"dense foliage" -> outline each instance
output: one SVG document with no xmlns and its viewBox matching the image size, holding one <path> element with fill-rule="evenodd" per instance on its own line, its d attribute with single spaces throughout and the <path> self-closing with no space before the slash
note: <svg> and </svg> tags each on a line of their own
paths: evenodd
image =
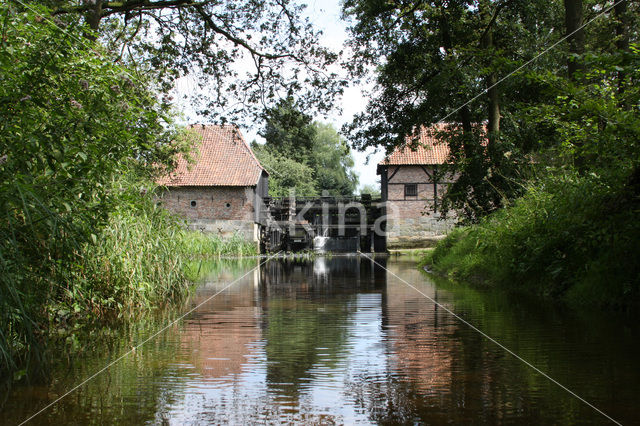
<svg viewBox="0 0 640 426">
<path fill-rule="evenodd" d="M 527 130 L 511 112 L 512 105 L 536 100 L 544 96 L 543 88 L 523 74 L 516 75 L 496 87 L 492 87 L 499 75 L 504 75 L 530 59 L 558 35 L 550 31 L 557 23 L 557 3 L 537 2 L 499 2 L 470 0 L 384 3 L 366 0 L 345 1 L 344 13 L 355 20 L 351 30 L 351 44 L 355 52 L 351 66 L 354 76 L 361 76 L 374 65 L 376 88 L 365 112 L 357 116 L 345 129 L 355 147 L 383 146 L 388 150 L 405 142 L 405 136 L 416 134 L 416 128 L 444 121 L 452 124 L 437 136 L 452 149 L 450 171 L 459 176 L 440 206 L 440 210 L 459 209 L 470 222 L 500 207 L 504 197 L 518 196 L 520 187 L 514 181 L 522 181 L 524 158 L 532 141 L 526 139 Z M 531 66 L 535 69 L 543 63 L 537 62 Z M 481 95 L 469 102 L 476 93 Z"/>
<path fill-rule="evenodd" d="M 269 173 L 269 195 L 275 197 L 280 197 L 289 196 L 291 192 L 300 196 L 315 196 L 319 195 L 317 189 L 318 185 L 316 180 L 313 177 L 314 173 L 310 166 L 303 162 L 299 162 L 264 146 L 254 142 L 252 145 L 252 149 L 262 165 Z"/>
<path fill-rule="evenodd" d="M 4 217 L 0 225 L 0 269 L 2 332 L 2 370 L 12 365 L 16 353 L 34 353 L 28 346 L 42 343 L 47 304 L 65 297 L 73 290 L 69 281 L 84 245 L 96 242 L 117 202 L 118 196 L 111 184 L 113 178 L 135 159 L 135 168 L 149 170 L 158 164 L 169 163 L 177 148 L 168 141 L 179 139 L 175 128 L 167 118 L 167 112 L 147 88 L 148 82 L 111 62 L 100 49 L 79 37 L 79 29 L 73 26 L 62 29 L 47 19 L 45 14 L 21 13 L 3 4 L 3 40 L 0 52 L 0 126 L 1 130 L 0 155 L 0 216 Z"/>
<path fill-rule="evenodd" d="M 72 22 L 52 22 L 46 9 L 26 12 L 3 3 L 0 7 L 3 34 L 0 49 L 0 214 L 0 350 L 0 378 L 10 371 L 34 371 L 40 367 L 50 328 L 80 318 L 87 320 L 118 315 L 135 307 L 149 307 L 186 294 L 187 283 L 176 255 L 189 253 L 191 237 L 186 237 L 179 222 L 154 205 L 149 181 L 157 173 L 171 167 L 176 153 L 188 151 L 193 139 L 173 123 L 169 107 L 158 99 L 154 83 L 135 70 L 117 65 L 107 51 L 85 37 L 89 30 Z"/>
<path fill-rule="evenodd" d="M 443 120 L 451 125 L 437 136 L 451 148 L 451 162 L 447 168 L 459 177 L 447 193 L 440 207 L 442 211 L 455 210 L 468 222 L 474 222 L 522 194 L 523 186 L 531 176 L 530 165 L 540 151 L 563 143 L 563 137 L 553 126 L 539 120 L 539 115 L 531 114 L 554 102 L 556 97 L 568 95 L 562 80 L 579 79 L 589 53 L 618 55 L 630 41 L 637 40 L 638 5 L 625 1 L 612 10 L 612 1 L 584 1 L 570 0 L 549 2 L 469 0 L 414 2 L 381 2 L 374 0 L 347 0 L 344 4 L 344 15 L 352 20 L 350 43 L 355 53 L 349 64 L 355 77 L 364 77 L 374 67 L 375 88 L 366 111 L 345 128 L 354 147 L 384 146 L 388 150 L 403 143 L 406 135 L 413 135 L 419 126 L 430 126 Z M 567 42 L 558 44 L 566 34 L 570 35 Z M 594 19 L 584 30 L 580 25 Z M 632 84 L 628 79 L 622 85 Z"/>
<path fill-rule="evenodd" d="M 590 71 L 584 71 L 588 81 L 581 84 L 564 83 L 565 95 L 531 113 L 540 121 L 555 129 L 562 143 L 541 153 L 538 176 L 527 184 L 523 197 L 484 219 L 477 226 L 457 230 L 438 246 L 428 260 L 433 268 L 456 278 L 481 281 L 487 284 L 502 284 L 560 298 L 601 306 L 640 307 L 640 264 L 634 255 L 640 251 L 640 226 L 637 219 L 640 207 L 640 91 L 636 85 L 617 85 L 621 71 L 629 81 L 637 81 L 640 76 L 640 45 L 631 43 L 625 55 L 593 55 L 588 62 Z"/>
<path fill-rule="evenodd" d="M 357 185 L 357 176 L 352 170 L 354 162 L 348 146 L 332 125 L 312 121 L 311 117 L 300 110 L 291 97 L 264 112 L 265 126 L 261 133 L 266 142 L 262 145 L 254 142 L 252 148 L 263 165 L 270 173 L 270 188 L 269 192 L 271 196 L 287 196 L 292 188 L 300 196 L 315 196 L 325 192 L 330 195 L 352 195 Z"/>
<path fill-rule="evenodd" d="M 635 256 L 640 250 L 640 225 L 636 218 L 640 207 L 637 182 L 635 188 L 619 185 L 614 186 L 600 176 L 581 177 L 569 173 L 562 178 L 558 176 L 530 187 L 523 197 L 510 206 L 482 220 L 477 226 L 457 229 L 442 242 L 426 259 L 430 267 L 455 279 L 487 285 L 501 285 L 507 288 L 527 291 L 589 305 L 625 308 L 640 306 L 640 265 Z"/>
<path fill-rule="evenodd" d="M 431 267 L 459 277 L 528 288 L 539 293 L 587 299 L 602 304 L 638 303 L 639 268 L 633 254 L 639 250 L 637 221 L 640 173 L 639 52 L 638 2 L 569 0 L 547 2 L 470 0 L 389 3 L 372 0 L 346 0 L 343 13 L 353 19 L 351 43 L 355 52 L 352 67 L 353 76 L 364 76 L 371 66 L 376 66 L 374 96 L 367 109 L 346 128 L 355 147 L 382 146 L 391 149 L 420 127 L 443 121 L 450 123 L 437 136 L 451 148 L 447 169 L 458 177 L 446 193 L 440 209 L 456 211 L 463 222 L 479 225 L 456 231 L 439 246 L 430 258 Z"/>
<path fill-rule="evenodd" d="M 37 0 L 52 7 L 52 14 L 60 19 L 82 20 L 97 32 L 98 38 L 119 61 L 135 65 L 162 83 L 165 94 L 173 86 L 178 78 L 189 75 L 192 88 L 186 95 L 189 105 L 200 113 L 218 121 L 230 120 L 237 124 L 260 115 L 263 105 L 273 106 L 278 99 L 293 96 L 306 108 L 313 106 L 322 111 L 332 109 L 334 97 L 341 93 L 345 83 L 333 73 L 327 71 L 327 67 L 338 59 L 337 54 L 321 46 L 318 41 L 319 34 L 303 15 L 304 7 L 291 0 L 182 0 L 176 1 L 154 0 L 94 0 L 88 1 L 66 0 Z M 170 102 L 168 93 L 164 100 Z"/>
</svg>

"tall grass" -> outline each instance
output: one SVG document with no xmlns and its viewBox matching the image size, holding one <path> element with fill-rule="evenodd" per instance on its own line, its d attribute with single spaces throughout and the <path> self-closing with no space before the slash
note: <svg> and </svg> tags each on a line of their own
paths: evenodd
<svg viewBox="0 0 640 426">
<path fill-rule="evenodd" d="M 78 236 L 87 225 L 82 217 L 76 217 L 65 211 L 59 193 L 49 198 L 42 197 L 41 184 L 28 176 L 16 176 L 11 180 L 0 180 L 0 253 L 0 379 L 8 372 L 24 373 L 23 366 L 41 365 L 48 317 L 46 305 L 51 300 L 56 300 L 60 294 L 69 288 L 68 280 L 74 257 L 82 244 Z"/>
<path fill-rule="evenodd" d="M 165 211 L 148 201 L 139 206 L 129 206 L 116 212 L 96 243 L 87 245 L 84 249 L 81 261 L 76 273 L 77 282 L 74 287 L 76 292 L 63 302 L 76 310 L 79 304 L 83 313 L 89 312 L 100 316 L 114 314 L 120 315 L 142 309 L 148 309 L 180 299 L 188 292 L 189 284 L 184 274 L 183 241 L 184 231 L 178 222 Z"/>
<path fill-rule="evenodd" d="M 203 257 L 210 256 L 252 256 L 258 254 L 258 247 L 256 243 L 246 240 L 238 234 L 234 234 L 231 238 L 224 238 L 216 235 L 204 233 L 197 231 L 184 231 L 181 236 L 182 254 L 187 257 L 194 256 L 199 256 Z"/>
<path fill-rule="evenodd" d="M 640 263 L 637 258 L 640 248 L 640 223 L 637 219 L 639 208 L 636 192 L 623 182 L 608 182 L 597 176 L 562 175 L 550 178 L 531 186 L 523 197 L 510 206 L 489 217 L 476 226 L 454 230 L 424 261 L 433 269 L 455 279 L 490 285 L 499 285 L 533 292 L 541 295 L 593 305 L 602 305 L 619 307 L 640 306 Z"/>
<path fill-rule="evenodd" d="M 160 307 L 178 303 L 184 300 L 197 276 L 189 265 L 193 258 L 255 255 L 258 246 L 237 236 L 225 239 L 195 231 L 186 231 L 184 222 L 156 205 L 150 195 L 133 197 L 124 193 L 122 204 L 115 208 L 105 227 L 83 243 L 66 244 L 75 250 L 67 256 L 50 260 L 51 243 L 45 246 L 37 237 L 17 226 L 13 228 L 14 239 L 4 240 L 0 246 L 0 316 L 2 323 L 0 329 L 0 378 L 12 373 L 18 378 L 27 373 L 32 374 L 46 364 L 46 347 L 51 331 L 62 328 L 129 317 Z M 40 246 L 39 262 L 25 255 L 38 252 L 35 246 Z M 28 245 L 20 244 L 19 239 L 33 242 Z M 44 235 L 52 230 L 42 229 Z M 64 228 L 56 233 L 64 235 Z"/>
</svg>

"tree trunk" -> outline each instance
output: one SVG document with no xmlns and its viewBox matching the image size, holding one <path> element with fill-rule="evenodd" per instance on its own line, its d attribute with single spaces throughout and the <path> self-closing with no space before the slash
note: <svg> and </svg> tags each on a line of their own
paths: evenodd
<svg viewBox="0 0 640 426">
<path fill-rule="evenodd" d="M 500 106 L 498 89 L 495 86 L 497 82 L 497 77 L 495 73 L 491 73 L 486 79 L 486 83 L 489 88 L 488 93 L 489 106 L 488 111 L 488 132 L 497 136 L 500 131 Z"/>
<path fill-rule="evenodd" d="M 573 55 L 581 55 L 584 53 L 585 41 L 585 33 L 582 27 L 583 23 L 583 4 L 582 0 L 564 0 L 565 14 L 566 33 L 569 43 L 569 51 L 570 55 L 567 60 L 568 70 L 568 75 L 570 79 L 575 81 L 576 77 L 576 72 L 583 69 L 583 64 Z"/>
<path fill-rule="evenodd" d="M 84 0 L 90 2 L 94 5 L 93 9 L 88 12 L 85 17 L 86 21 L 91 29 L 98 32 L 101 18 L 102 18 L 102 8 L 103 0 Z M 92 36 L 89 36 L 90 39 L 96 39 Z"/>
<path fill-rule="evenodd" d="M 487 128 L 488 136 L 488 154 L 492 160 L 495 149 L 496 141 L 499 136 L 500 126 L 500 112 L 499 93 L 496 84 L 498 79 L 495 72 L 491 72 L 485 77 L 485 82 L 487 87 L 488 107 L 488 124 Z M 489 57 L 493 53 L 489 51 L 494 47 L 493 41 L 492 30 L 488 29 L 481 40 L 481 46 L 487 51 Z"/>
<path fill-rule="evenodd" d="M 629 36 L 628 29 L 627 6 L 627 0 L 623 0 L 615 5 L 614 10 L 615 17 L 617 22 L 616 27 L 616 46 L 620 54 L 621 53 L 629 50 Z M 626 76 L 625 72 L 622 70 L 617 73 L 618 94 L 622 94 L 625 89 L 625 81 Z"/>
</svg>

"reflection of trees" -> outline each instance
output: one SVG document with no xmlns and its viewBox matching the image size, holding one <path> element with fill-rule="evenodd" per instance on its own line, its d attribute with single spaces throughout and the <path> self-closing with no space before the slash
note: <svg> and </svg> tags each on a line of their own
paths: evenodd
<svg viewBox="0 0 640 426">
<path fill-rule="evenodd" d="M 334 367 L 344 356 L 344 345 L 347 337 L 345 323 L 350 311 L 347 299 L 343 305 L 325 305 L 323 301 L 271 299 L 269 303 L 269 314 L 266 328 L 267 382 L 273 387 L 286 394 L 298 394 L 301 382 L 309 376 L 308 371 L 315 366 Z"/>
<path fill-rule="evenodd" d="M 166 360 L 176 360 L 180 355 L 176 343 L 179 330 L 177 326 L 168 329 L 137 351 L 130 354 L 103 373 L 98 375 L 68 397 L 61 400 L 54 406 L 37 417 L 29 423 L 39 424 L 141 424 L 158 420 L 157 413 L 161 411 L 165 401 L 172 400 L 178 391 L 181 378 L 176 376 L 172 389 L 156 378 L 172 374 L 166 366 Z M 5 403 L 0 409 L 0 424 L 17 424 L 75 386 L 83 379 L 92 376 L 109 362 L 128 352 L 130 348 L 158 330 L 178 314 L 164 312 L 156 318 L 145 318 L 113 327 L 73 333 L 73 344 L 60 347 L 58 362 L 52 367 L 50 383 L 14 388 Z"/>
<path fill-rule="evenodd" d="M 392 279 L 382 297 L 383 330 L 389 356 L 384 374 L 355 371 L 347 385 L 347 392 L 374 422 L 385 424 L 427 423 L 431 424 L 512 423 L 536 424 L 590 422 L 599 423 L 603 420 L 593 410 L 456 319 L 404 284 Z M 576 321 L 565 311 L 540 305 L 539 299 L 532 305 L 521 296 L 514 299 L 508 295 L 482 292 L 454 284 L 438 286 L 447 290 L 438 290 L 433 286 L 418 284 L 429 296 L 453 308 L 459 314 L 555 378 L 609 413 L 622 413 L 636 406 L 633 400 L 637 383 L 638 371 L 633 369 L 630 354 L 621 349 L 621 331 L 608 324 L 609 333 L 593 333 L 593 327 L 602 327 L 607 321 Z M 394 262 L 390 269 L 412 283 L 425 283 L 425 277 Z M 615 392 L 608 391 L 613 385 L 602 382 L 614 378 L 620 386 L 615 386 Z M 628 419 L 638 419 L 636 412 L 627 414 Z M 623 370 L 628 371 L 626 380 L 619 372 Z M 616 406 L 615 400 L 627 401 Z"/>
<path fill-rule="evenodd" d="M 345 356 L 345 344 L 348 338 L 346 325 L 355 308 L 354 297 L 364 291 L 377 291 L 382 285 L 372 276 L 372 264 L 357 257 L 318 258 L 311 262 L 292 259 L 267 263 L 262 270 L 264 284 L 261 288 L 263 293 L 263 307 L 266 321 L 263 332 L 266 338 L 267 382 L 281 393 L 297 396 L 304 381 L 309 379 L 310 370 L 315 367 L 334 368 Z"/>
</svg>

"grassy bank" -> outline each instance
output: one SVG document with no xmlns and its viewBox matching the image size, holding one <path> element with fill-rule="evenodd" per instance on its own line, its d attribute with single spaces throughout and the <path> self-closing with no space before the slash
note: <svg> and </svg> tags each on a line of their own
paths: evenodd
<svg viewBox="0 0 640 426">
<path fill-rule="evenodd" d="M 189 293 L 196 275 L 190 266 L 192 259 L 222 256 L 244 256 L 256 254 L 256 245 L 237 236 L 226 239 L 185 229 L 184 223 L 157 206 L 149 196 L 121 206 L 112 214 L 106 227 L 90 242 L 77 246 L 73 262 L 49 266 L 46 275 L 32 275 L 27 272 L 38 268 L 27 263 L 12 264 L 12 271 L 21 275 L 24 279 L 15 279 L 15 275 L 4 275 L 0 278 L 3 294 L 2 332 L 0 336 L 0 351 L 2 358 L 0 377 L 41 377 L 46 374 L 47 348 L 52 336 L 70 330 L 104 325 L 128 319 L 166 306 L 180 304 Z"/>
<path fill-rule="evenodd" d="M 119 315 L 128 311 L 153 308 L 181 299 L 188 291 L 191 276 L 185 275 L 188 262 L 194 258 L 228 256 L 248 256 L 257 254 L 257 245 L 237 235 L 229 238 L 224 238 L 198 231 L 188 231 L 180 219 L 172 216 L 165 210 L 154 205 L 151 199 L 142 204 L 129 206 L 115 214 L 102 234 L 99 242 L 86 246 L 80 268 L 76 276 L 79 285 L 73 287 L 82 289 L 78 298 L 88 303 L 83 310 L 98 313 L 113 311 Z"/>
<path fill-rule="evenodd" d="M 258 248 L 255 242 L 248 241 L 237 234 L 231 237 L 227 238 L 220 237 L 213 234 L 206 234 L 199 231 L 185 231 L 180 235 L 181 243 L 181 249 L 182 255 L 186 257 L 201 256 L 253 256 L 258 254 Z"/>
<path fill-rule="evenodd" d="M 631 176 L 617 181 L 605 180 L 595 175 L 584 176 L 566 175 L 551 178 L 530 187 L 525 195 L 510 206 L 486 218 L 475 226 L 457 229 L 438 245 L 435 250 L 424 257 L 424 263 L 431 269 L 452 278 L 487 286 L 501 286 L 588 305 L 615 307 L 639 307 L 640 265 L 636 256 L 640 251 L 640 222 L 636 219 L 640 208 L 637 184 Z"/>
<path fill-rule="evenodd" d="M 54 334 L 96 322 L 101 324 L 183 299 L 191 287 L 184 270 L 187 259 L 198 255 L 247 254 L 252 248 L 238 240 L 224 241 L 184 232 L 184 224 L 157 207 L 149 189 L 154 177 L 171 171 L 177 154 L 190 152 L 197 138 L 174 121 L 173 106 L 163 100 L 152 74 L 123 63 L 113 50 L 105 48 L 79 19 L 49 19 L 51 11 L 35 2 L 25 9 L 15 2 L 2 2 L 3 36 L 0 51 L 0 161 L 0 311 L 0 379 L 40 375 L 47 364 L 47 348 Z"/>
</svg>

